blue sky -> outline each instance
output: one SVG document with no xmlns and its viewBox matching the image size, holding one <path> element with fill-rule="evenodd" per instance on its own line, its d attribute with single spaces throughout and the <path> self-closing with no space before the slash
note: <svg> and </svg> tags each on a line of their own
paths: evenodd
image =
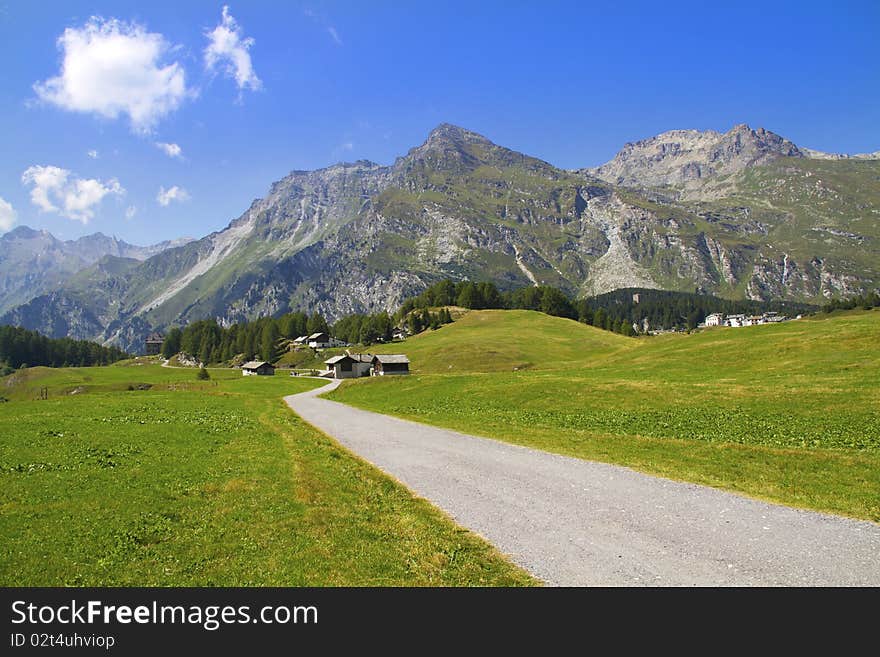
<svg viewBox="0 0 880 657">
<path fill-rule="evenodd" d="M 141 245 L 184 235 L 198 237 L 223 227 L 287 172 L 364 158 L 386 164 L 421 142 L 437 123 L 451 122 L 482 133 L 494 141 L 566 168 L 597 165 L 611 158 L 624 143 L 676 128 L 727 130 L 737 122 L 768 128 L 804 146 L 836 153 L 880 150 L 880 2 L 863 2 L 489 2 L 231 2 L 225 15 L 222 2 L 0 1 L 0 61 L 4 62 L 0 87 L 0 231 L 22 223 L 70 239 L 99 230 Z"/>
</svg>

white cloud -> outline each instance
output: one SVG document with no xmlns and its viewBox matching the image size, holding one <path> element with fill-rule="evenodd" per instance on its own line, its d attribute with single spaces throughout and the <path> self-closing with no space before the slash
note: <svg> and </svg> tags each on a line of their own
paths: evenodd
<svg viewBox="0 0 880 657">
<path fill-rule="evenodd" d="M 97 150 L 89 150 L 87 153 L 88 157 L 92 159 L 97 159 L 99 158 L 99 154 Z"/>
<path fill-rule="evenodd" d="M 337 45 L 342 46 L 343 43 L 336 29 L 332 26 L 327 26 L 327 30 L 333 40 Z"/>
<path fill-rule="evenodd" d="M 31 166 L 22 175 L 22 184 L 31 185 L 31 200 L 43 212 L 54 212 L 62 216 L 79 221 L 85 224 L 94 217 L 96 206 L 109 194 L 120 196 L 125 195 L 125 190 L 115 178 L 105 182 L 95 179 L 84 179 L 76 177 L 68 170 L 53 166 Z"/>
<path fill-rule="evenodd" d="M 354 143 L 350 141 L 346 141 L 348 142 L 345 142 L 340 145 L 340 149 L 344 151 L 352 151 L 354 148 Z"/>
<path fill-rule="evenodd" d="M 70 111 L 90 113 L 113 119 L 126 114 L 134 130 L 142 133 L 150 131 L 160 119 L 177 109 L 190 92 L 186 86 L 184 68 L 177 62 L 163 63 L 171 47 L 161 34 L 147 32 L 143 26 L 114 19 L 106 20 L 93 16 L 82 28 L 67 28 L 56 42 L 62 54 L 61 70 L 57 76 L 35 84 L 34 89 L 40 99 Z"/>
<path fill-rule="evenodd" d="M 1 197 L 0 198 L 0 231 L 4 232 L 10 230 L 17 220 L 17 214 L 12 205 Z"/>
<path fill-rule="evenodd" d="M 125 219 L 129 221 L 133 219 L 137 212 L 137 208 L 134 206 L 128 206 L 125 211 Z"/>
<path fill-rule="evenodd" d="M 174 143 L 155 142 L 155 145 L 167 155 L 172 158 L 182 158 L 182 149 L 178 144 Z"/>
<path fill-rule="evenodd" d="M 190 199 L 190 197 L 188 192 L 184 189 L 175 185 L 166 190 L 164 187 L 160 186 L 156 199 L 159 204 L 164 207 L 168 206 L 173 201 L 182 202 Z"/>
<path fill-rule="evenodd" d="M 249 89 L 258 90 L 263 84 L 254 71 L 250 55 L 248 50 L 255 43 L 253 38 L 244 38 L 241 29 L 235 20 L 229 13 L 229 6 L 224 6 L 222 10 L 222 20 L 213 30 L 205 33 L 210 42 L 204 51 L 205 66 L 208 71 L 213 71 L 222 67 L 223 74 L 235 80 L 239 90 Z"/>
<path fill-rule="evenodd" d="M 70 171 L 52 166 L 32 166 L 25 171 L 22 176 L 22 183 L 34 185 L 31 191 L 31 202 L 45 212 L 58 212 L 59 210 L 50 199 L 50 194 L 54 194 L 66 186 Z"/>
</svg>

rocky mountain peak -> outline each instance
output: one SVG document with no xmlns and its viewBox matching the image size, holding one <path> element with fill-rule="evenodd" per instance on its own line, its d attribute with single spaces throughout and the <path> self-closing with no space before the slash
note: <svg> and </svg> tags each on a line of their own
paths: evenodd
<svg viewBox="0 0 880 657">
<path fill-rule="evenodd" d="M 424 146 L 428 146 L 439 147 L 452 145 L 459 146 L 466 144 L 480 144 L 492 146 L 492 142 L 485 137 L 477 133 L 449 123 L 441 123 L 429 133 Z"/>
<path fill-rule="evenodd" d="M 628 144 L 607 164 L 582 171 L 616 185 L 658 187 L 671 186 L 692 186 L 702 179 L 719 174 L 729 174 L 748 167 L 765 164 L 780 157 L 805 157 L 794 143 L 764 128 L 752 129 L 748 124 L 740 123 L 724 133 L 708 130 L 672 130 L 644 140 Z"/>
<path fill-rule="evenodd" d="M 490 166 L 498 168 L 516 167 L 553 178 L 558 173 L 555 168 L 543 161 L 496 144 L 480 134 L 449 123 L 442 123 L 432 130 L 423 144 L 410 150 L 406 156 L 398 159 L 393 167 L 398 175 L 407 175 L 415 169 L 422 168 L 451 173 L 459 173 L 476 169 L 481 166 Z"/>
<path fill-rule="evenodd" d="M 20 225 L 1 236 L 0 239 L 12 241 L 18 239 L 33 239 L 43 234 L 49 234 L 44 231 L 38 231 L 29 227 L 24 225 Z"/>
<path fill-rule="evenodd" d="M 433 167 L 459 169 L 463 166 L 468 167 L 477 166 L 482 163 L 489 150 L 497 147 L 490 141 L 481 135 L 448 123 L 442 123 L 431 131 L 423 144 L 410 150 L 404 158 L 399 158 L 397 164 L 405 166 L 416 163 L 423 163 Z"/>
<path fill-rule="evenodd" d="M 735 153 L 749 153 L 758 157 L 762 155 L 771 154 L 786 157 L 803 157 L 802 152 L 795 144 L 777 134 L 760 127 L 754 130 L 746 124 L 738 124 L 722 137 L 721 142 L 728 146 L 728 150 Z M 757 162 L 747 162 L 746 165 L 751 165 Z"/>
</svg>

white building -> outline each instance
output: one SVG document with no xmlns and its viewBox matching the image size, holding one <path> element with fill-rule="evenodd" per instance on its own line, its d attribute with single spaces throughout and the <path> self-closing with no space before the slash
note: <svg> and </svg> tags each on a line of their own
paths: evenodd
<svg viewBox="0 0 880 657">
<path fill-rule="evenodd" d="M 724 325 L 724 313 L 713 313 L 705 317 L 705 326 L 709 327 L 716 326 L 720 326 Z"/>
<path fill-rule="evenodd" d="M 787 321 L 787 317 L 771 311 L 758 315 L 751 315 L 739 314 L 729 315 L 725 317 L 719 313 L 713 314 L 706 317 L 705 326 L 716 326 L 720 325 L 732 327 L 745 327 Z"/>
</svg>

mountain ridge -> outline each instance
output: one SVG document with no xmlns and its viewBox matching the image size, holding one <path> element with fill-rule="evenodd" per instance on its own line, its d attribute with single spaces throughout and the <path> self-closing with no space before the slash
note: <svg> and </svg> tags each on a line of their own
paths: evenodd
<svg viewBox="0 0 880 657">
<path fill-rule="evenodd" d="M 98 232 L 71 240 L 59 239 L 46 230 L 37 230 L 21 224 L 0 236 L 0 314 L 60 285 L 69 277 L 91 266 L 107 255 L 143 261 L 165 250 L 187 243 L 192 238 L 180 238 L 146 246 L 132 245 L 120 239 Z"/>
<path fill-rule="evenodd" d="M 784 137 L 741 124 L 726 132 L 672 131 L 624 147 L 609 167 L 568 171 L 502 146 L 477 133 L 449 124 L 440 124 L 419 144 L 387 166 L 361 159 L 312 171 L 294 171 L 270 185 L 267 193 L 223 229 L 139 262 L 112 262 L 87 269 L 74 280 L 7 312 L 0 322 L 63 326 L 80 336 L 135 348 L 143 332 L 212 316 L 224 324 L 295 310 L 319 311 L 331 320 L 350 313 L 388 310 L 442 278 L 491 280 L 506 288 L 535 284 L 555 285 L 575 297 L 635 286 L 691 292 L 699 290 L 731 298 L 786 299 L 811 302 L 873 290 L 880 278 L 880 163 L 869 159 L 813 159 Z"/>
<path fill-rule="evenodd" d="M 880 159 L 880 151 L 868 154 L 849 155 L 828 153 L 799 147 L 784 137 L 763 128 L 752 129 L 748 124 L 742 123 L 723 133 L 712 130 L 670 130 L 642 140 L 627 143 L 611 160 L 597 167 L 578 169 L 583 173 L 590 174 L 612 184 L 639 187 L 665 187 L 679 185 L 690 186 L 699 185 L 700 180 L 708 177 L 734 173 L 743 169 L 768 163 L 781 157 L 839 160 L 853 159 L 862 160 Z"/>
</svg>

